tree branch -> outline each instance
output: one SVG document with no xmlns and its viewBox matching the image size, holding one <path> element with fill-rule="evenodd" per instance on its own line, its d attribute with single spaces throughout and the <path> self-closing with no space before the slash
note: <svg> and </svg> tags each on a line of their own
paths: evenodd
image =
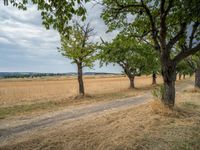
<svg viewBox="0 0 200 150">
<path fill-rule="evenodd" d="M 145 5 L 143 0 L 141 0 L 142 7 L 144 8 L 146 13 L 150 20 L 152 33 L 152 36 L 154 43 L 155 46 L 154 46 L 156 50 L 160 52 L 160 46 L 158 40 L 158 32 L 157 31 L 155 22 L 149 8 L 148 8 L 146 4 Z"/>
<path fill-rule="evenodd" d="M 193 25 L 193 26 L 190 38 L 189 45 L 190 50 L 192 47 L 193 42 L 195 33 L 196 33 L 197 29 L 200 24 L 199 22 L 195 22 Z"/>
<path fill-rule="evenodd" d="M 167 8 L 164 13 L 165 17 L 166 17 L 173 5 L 173 1 L 175 0 L 169 0 L 169 3 Z"/>
<path fill-rule="evenodd" d="M 171 39 L 170 40 L 167 45 L 166 47 L 167 49 L 171 49 L 177 41 L 181 38 L 184 33 L 186 29 L 186 23 L 182 23 L 184 24 L 181 24 L 181 27 L 179 32 Z"/>
<path fill-rule="evenodd" d="M 200 51 L 200 42 L 199 44 L 194 47 L 195 48 L 188 49 L 184 51 L 182 51 L 178 54 L 177 54 L 173 60 L 173 62 L 177 64 L 179 62 L 183 59 L 189 56 L 190 55 L 192 55 L 199 51 Z"/>
</svg>

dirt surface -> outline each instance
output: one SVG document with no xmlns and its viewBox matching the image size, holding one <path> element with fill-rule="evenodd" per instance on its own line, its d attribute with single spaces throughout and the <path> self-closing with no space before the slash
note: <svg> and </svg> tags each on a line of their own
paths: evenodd
<svg viewBox="0 0 200 150">
<path fill-rule="evenodd" d="M 151 96 L 150 92 L 147 92 L 145 95 L 129 98 L 117 100 L 109 102 L 107 102 L 95 105 L 88 106 L 77 108 L 72 111 L 63 111 L 54 115 L 50 116 L 50 117 L 45 115 L 40 117 L 38 118 L 40 119 L 31 120 L 31 121 L 21 125 L 9 127 L 9 125 L 7 124 L 1 124 L 0 127 L 0 141 L 3 140 L 20 133 L 25 132 L 39 128 L 41 128 L 53 126 L 57 123 L 62 121 L 66 121 L 72 119 L 77 119 L 81 117 L 87 117 L 87 115 L 92 115 L 90 114 L 98 113 L 109 110 L 114 109 L 126 107 L 130 106 L 135 105 L 141 104 L 147 101 Z"/>
<path fill-rule="evenodd" d="M 149 91 L 144 94 L 140 96 L 130 98 L 122 99 L 117 100 L 109 102 L 104 102 L 87 106 L 77 107 L 76 109 L 70 110 L 66 110 L 59 112 L 55 112 L 57 113 L 50 115 L 52 116 L 46 115 L 45 115 L 32 119 L 27 118 L 25 123 L 13 125 L 14 124 L 3 123 L 3 121 L 0 125 L 0 142 L 2 142 L 10 138 L 12 138 L 18 135 L 22 134 L 26 134 L 35 130 L 48 127 L 52 127 L 61 122 L 66 121 L 74 120 L 91 115 L 98 114 L 102 114 L 106 111 L 109 111 L 114 109 L 127 108 L 131 106 L 142 104 L 146 102 L 151 99 L 152 99 L 152 96 L 150 91 Z M 187 87 L 192 85 L 192 81 L 188 80 L 185 81 L 177 83 L 177 84 L 176 88 L 179 93 L 181 91 Z"/>
</svg>

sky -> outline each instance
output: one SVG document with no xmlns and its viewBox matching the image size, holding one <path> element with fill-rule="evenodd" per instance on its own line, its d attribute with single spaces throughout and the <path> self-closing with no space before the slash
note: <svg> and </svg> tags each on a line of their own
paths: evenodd
<svg viewBox="0 0 200 150">
<path fill-rule="evenodd" d="M 0 3 L 0 72 L 50 72 L 55 73 L 76 72 L 77 68 L 76 68 L 75 64 L 71 64 L 71 60 L 64 57 L 58 52 L 57 47 L 60 47 L 60 40 L 58 32 L 54 30 L 47 30 L 43 27 L 41 18 L 40 13 L 35 6 L 30 6 L 27 11 L 19 10 L 11 6 L 4 6 L 3 3 Z M 101 36 L 105 41 L 109 41 L 115 37 L 117 33 L 117 31 L 110 33 L 106 33 L 107 28 L 102 19 L 100 18 L 101 6 L 90 3 L 86 5 L 87 11 L 87 21 L 91 22 L 91 26 L 95 28 L 95 35 L 93 38 L 94 41 L 100 41 Z M 84 67 L 84 71 L 99 72 L 108 72 L 119 73 L 123 70 L 119 66 L 111 64 L 107 66 L 99 67 L 99 63 L 97 60 L 93 69 L 85 68 Z"/>
</svg>

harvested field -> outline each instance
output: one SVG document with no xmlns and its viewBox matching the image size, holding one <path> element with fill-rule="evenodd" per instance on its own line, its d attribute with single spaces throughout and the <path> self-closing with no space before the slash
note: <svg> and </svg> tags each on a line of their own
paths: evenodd
<svg viewBox="0 0 200 150">
<path fill-rule="evenodd" d="M 193 85 L 188 81 L 184 81 L 178 89 L 183 89 L 177 93 L 177 104 L 173 111 L 162 108 L 156 100 L 142 105 L 130 107 L 126 109 L 105 112 L 104 114 L 98 116 L 94 115 L 83 118 L 75 121 L 65 122 L 60 125 L 50 128 L 42 129 L 32 133 L 22 135 L 5 142 L 0 149 L 8 150 L 15 149 L 60 149 L 58 150 L 66 149 L 83 150 L 81 149 L 90 150 L 96 149 L 99 150 L 109 149 L 114 150 L 118 149 L 145 150 L 180 150 L 178 149 L 196 150 L 200 149 L 199 139 L 200 141 L 200 100 L 199 102 L 200 92 L 190 92 Z"/>
<path fill-rule="evenodd" d="M 22 103 L 30 102 L 34 102 L 54 101 L 72 98 L 72 97 L 77 95 L 78 91 L 78 84 L 76 78 L 44 78 L 46 79 L 18 80 L 0 80 L 0 105 L 3 106 Z M 97 76 L 92 78 L 85 77 L 85 83 L 86 93 L 92 96 L 105 95 L 111 93 L 120 93 L 128 90 L 129 82 L 128 78 L 124 77 L 101 77 Z M 136 78 L 136 87 L 141 88 L 149 87 L 151 84 L 151 77 L 144 76 Z M 158 78 L 158 82 L 160 83 L 162 79 Z"/>
</svg>

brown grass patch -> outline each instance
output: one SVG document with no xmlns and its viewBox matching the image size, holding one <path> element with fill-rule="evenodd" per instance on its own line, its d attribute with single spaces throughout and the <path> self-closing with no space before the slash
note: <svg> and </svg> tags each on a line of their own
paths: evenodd
<svg viewBox="0 0 200 150">
<path fill-rule="evenodd" d="M 150 102 L 151 110 L 152 108 L 153 113 L 162 115 L 166 116 L 170 116 L 168 115 L 175 113 L 173 112 L 174 110 L 168 108 L 163 105 L 160 100 L 152 100 L 154 101 Z"/>
<path fill-rule="evenodd" d="M 30 80 L 26 79 L 22 80 L 23 79 L 1 80 L 0 85 L 0 119 L 7 118 L 14 115 L 23 115 L 34 112 L 37 114 L 43 113 L 45 111 L 54 111 L 59 108 L 62 109 L 67 106 L 72 106 L 93 103 L 118 99 L 130 97 L 141 94 L 145 91 L 153 88 L 151 85 L 151 77 L 144 76 L 136 78 L 136 89 L 128 89 L 129 85 L 129 80 L 125 77 L 120 76 L 110 77 L 103 77 L 96 76 L 92 77 L 85 77 L 85 82 L 86 96 L 83 97 L 77 96 L 78 90 L 77 79 L 73 77 L 63 78 L 38 78 Z M 158 83 L 160 83 L 162 79 L 158 78 Z"/>
<path fill-rule="evenodd" d="M 47 79 L 19 80 L 11 80 L 13 81 L 5 80 L 1 80 L 0 83 L 0 105 L 3 106 L 10 105 L 18 103 L 25 103 L 47 101 L 56 101 L 64 99 L 68 99 L 69 97 L 73 97 L 77 95 L 78 93 L 78 86 L 77 79 L 75 78 L 57 78 L 59 79 L 54 78 L 50 79 L 46 78 Z M 102 78 L 98 77 L 88 78 L 84 78 L 85 84 L 85 89 L 86 93 L 90 95 L 94 95 L 123 92 L 124 90 L 128 89 L 129 85 L 129 81 L 126 77 L 122 77 L 121 76 L 117 77 L 112 77 Z M 136 78 L 136 87 L 141 89 L 149 85 L 151 85 L 151 77 L 149 77 L 144 76 Z M 158 82 L 160 83 L 162 79 L 158 78 Z"/>
<path fill-rule="evenodd" d="M 73 106 L 75 107 L 78 105 L 85 105 L 89 104 L 94 103 L 109 101 L 119 99 L 136 96 L 137 95 L 134 89 L 127 89 L 117 93 L 111 93 L 101 94 L 91 95 L 87 94 L 84 96 L 72 96 L 68 98 L 55 101 L 51 101 L 45 100 L 47 101 L 42 101 L 27 103 L 19 103 L 14 105 L 8 106 L 1 106 L 0 109 L 0 119 L 4 119 L 8 118 L 12 116 L 17 116 L 21 115 L 26 116 L 31 114 L 32 115 L 38 115 L 47 112 L 51 111 L 51 112 L 64 109 L 69 106 Z"/>
<path fill-rule="evenodd" d="M 185 92 L 196 93 L 200 93 L 200 89 L 198 88 L 193 88 L 185 90 Z"/>
<path fill-rule="evenodd" d="M 199 99 L 200 97 L 199 93 L 192 94 L 186 92 L 177 95 L 177 105 L 175 109 L 169 113 L 170 112 L 163 111 L 163 107 L 157 103 L 150 103 L 127 109 L 113 112 L 108 112 L 98 116 L 91 116 L 87 118 L 76 121 L 66 122 L 61 125 L 54 128 L 46 129 L 42 129 L 33 134 L 26 135 L 19 138 L 8 141 L 0 149 L 53 149 L 94 150 L 102 150 L 106 149 L 113 150 L 120 149 L 143 150 L 182 150 L 196 150 L 200 149 L 200 103 Z M 156 113 L 151 110 L 157 110 Z M 168 115 L 162 115 L 163 113 Z"/>
</svg>

